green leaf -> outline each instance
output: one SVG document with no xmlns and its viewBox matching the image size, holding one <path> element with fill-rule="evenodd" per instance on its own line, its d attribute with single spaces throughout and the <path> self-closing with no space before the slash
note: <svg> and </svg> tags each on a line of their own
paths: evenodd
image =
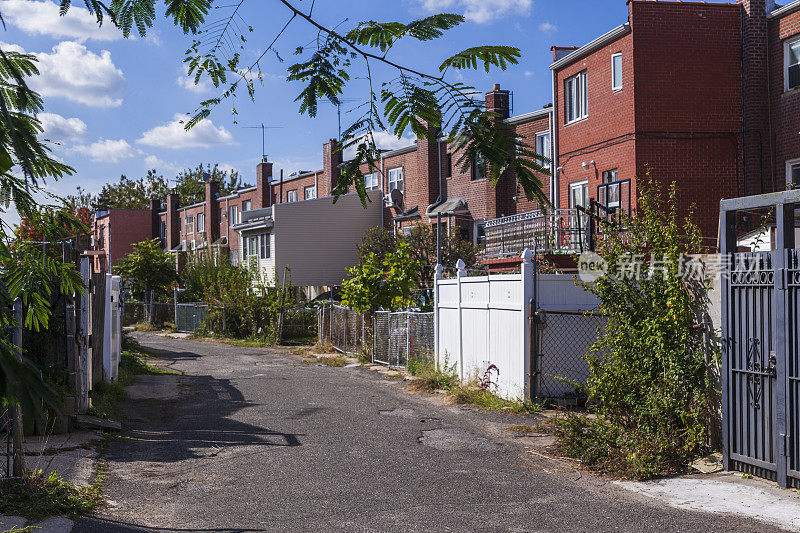
<svg viewBox="0 0 800 533">
<path fill-rule="evenodd" d="M 507 46 L 480 46 L 464 50 L 453 56 L 447 59 L 440 65 L 439 70 L 442 72 L 451 67 L 459 70 L 468 69 L 477 70 L 481 63 L 485 71 L 489 73 L 492 66 L 505 70 L 509 64 L 517 64 L 521 54 L 518 48 Z"/>
</svg>

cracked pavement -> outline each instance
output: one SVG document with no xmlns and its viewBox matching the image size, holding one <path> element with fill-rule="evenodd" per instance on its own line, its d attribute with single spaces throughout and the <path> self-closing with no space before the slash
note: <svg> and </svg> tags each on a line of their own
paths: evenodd
<svg viewBox="0 0 800 533">
<path fill-rule="evenodd" d="M 537 424 L 534 418 L 476 411 L 444 404 L 440 396 L 407 393 L 402 383 L 362 368 L 334 368 L 305 365 L 286 348 L 245 348 L 138 333 L 133 335 L 145 347 L 160 354 L 162 366 L 182 372 L 169 395 L 162 386 L 156 399 L 140 391 L 120 407 L 124 417 L 122 437 L 113 441 L 107 454 L 108 476 L 103 490 L 111 505 L 99 514 L 77 520 L 74 532 L 200 531 L 215 532 L 285 531 L 727 531 L 773 531 L 772 526 L 748 518 L 673 508 L 599 477 L 579 473 L 569 464 L 557 462 L 538 452 L 536 436 L 519 438 L 505 428 L 517 424 Z"/>
</svg>

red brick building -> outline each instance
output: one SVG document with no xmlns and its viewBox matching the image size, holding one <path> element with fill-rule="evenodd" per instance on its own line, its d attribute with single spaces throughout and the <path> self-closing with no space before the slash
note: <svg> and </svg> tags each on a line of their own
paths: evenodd
<svg viewBox="0 0 800 533">
<path fill-rule="evenodd" d="M 635 208 L 636 178 L 647 174 L 666 183 L 677 182 L 683 211 L 693 205 L 707 244 L 716 245 L 719 199 L 782 189 L 794 172 L 791 161 L 800 158 L 800 81 L 791 81 L 800 50 L 800 16 L 800 1 L 779 9 L 763 0 L 743 0 L 734 4 L 630 0 L 628 22 L 580 48 L 554 48 L 553 91 L 555 97 L 554 132 L 556 205 L 569 209 L 593 199 L 627 208 L 627 197 Z"/>
</svg>

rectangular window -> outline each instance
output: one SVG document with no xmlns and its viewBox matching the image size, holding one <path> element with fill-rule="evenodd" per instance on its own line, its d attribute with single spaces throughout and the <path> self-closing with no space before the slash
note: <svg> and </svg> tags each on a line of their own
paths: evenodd
<svg viewBox="0 0 800 533">
<path fill-rule="evenodd" d="M 475 235 L 475 240 L 474 244 L 480 246 L 485 243 L 485 222 L 475 222 L 475 229 L 474 233 Z"/>
<path fill-rule="evenodd" d="M 445 176 L 448 177 L 452 177 L 453 173 L 452 164 L 452 154 L 448 153 L 446 156 L 445 161 Z"/>
<path fill-rule="evenodd" d="M 395 168 L 389 169 L 388 174 L 389 192 L 396 190 L 403 192 L 404 188 L 403 179 L 403 167 L 397 167 Z"/>
<path fill-rule="evenodd" d="M 578 207 L 586 207 L 588 204 L 588 182 L 586 181 L 579 182 L 570 184 L 570 208 L 574 209 Z"/>
<path fill-rule="evenodd" d="M 622 53 L 617 53 L 612 55 L 612 90 L 617 91 L 621 90 L 623 86 Z"/>
<path fill-rule="evenodd" d="M 486 178 L 487 173 L 485 159 L 480 155 L 476 155 L 473 161 L 472 170 L 472 180 L 477 180 Z"/>
<path fill-rule="evenodd" d="M 165 221 L 161 221 L 160 224 L 160 236 L 162 239 L 166 239 L 166 223 Z"/>
<path fill-rule="evenodd" d="M 365 186 L 366 190 L 376 190 L 380 189 L 380 181 L 378 172 L 372 172 L 374 173 L 365 174 L 364 177 Z"/>
<path fill-rule="evenodd" d="M 246 200 L 242 202 L 242 212 L 251 210 L 251 205 L 252 205 L 250 200 Z"/>
<path fill-rule="evenodd" d="M 238 206 L 230 206 L 228 210 L 228 224 L 231 226 L 239 223 L 239 211 Z"/>
<path fill-rule="evenodd" d="M 565 80 L 564 84 L 565 114 L 565 122 L 568 124 L 588 117 L 587 78 L 587 72 L 585 70 Z"/>
<path fill-rule="evenodd" d="M 224 208 L 220 208 L 219 211 L 219 217 L 220 225 L 223 225 L 225 222 L 224 218 L 225 220 L 224 214 L 225 212 Z"/>
<path fill-rule="evenodd" d="M 304 199 L 306 200 L 315 199 L 316 197 L 316 186 L 309 186 L 304 188 Z"/>
<path fill-rule="evenodd" d="M 260 256 L 261 259 L 266 259 L 270 257 L 270 233 L 264 233 L 259 236 L 259 240 Z"/>
<path fill-rule="evenodd" d="M 787 183 L 793 184 L 795 188 L 800 188 L 800 159 L 796 159 L 787 162 Z"/>
<path fill-rule="evenodd" d="M 185 218 L 185 232 L 186 234 L 190 234 L 194 233 L 194 216 L 192 215 L 186 215 Z"/>
<path fill-rule="evenodd" d="M 296 190 L 291 190 L 287 191 L 287 202 L 296 202 L 297 200 L 297 190 L 295 189 Z"/>
<path fill-rule="evenodd" d="M 259 252 L 258 248 L 259 244 L 259 236 L 258 235 L 245 238 L 246 248 L 245 257 L 258 257 Z"/>
<path fill-rule="evenodd" d="M 604 184 L 612 184 L 604 187 L 605 193 L 605 197 L 602 199 L 606 202 L 606 207 L 620 207 L 620 190 L 618 180 L 618 169 L 613 169 L 604 171 L 603 170 L 602 178 Z"/>
<path fill-rule="evenodd" d="M 549 160 L 550 156 L 550 135 L 549 130 L 545 132 L 541 132 L 536 134 L 536 154 L 540 156 Z"/>
<path fill-rule="evenodd" d="M 786 91 L 800 87 L 800 38 L 797 38 L 792 41 L 785 42 L 785 67 Z"/>
<path fill-rule="evenodd" d="M 205 218 L 203 213 L 197 215 L 197 232 L 201 232 L 205 231 Z"/>
</svg>

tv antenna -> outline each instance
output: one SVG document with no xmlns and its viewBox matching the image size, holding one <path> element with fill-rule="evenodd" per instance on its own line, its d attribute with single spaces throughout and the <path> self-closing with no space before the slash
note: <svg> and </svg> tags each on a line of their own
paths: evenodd
<svg viewBox="0 0 800 533">
<path fill-rule="evenodd" d="M 267 155 L 265 149 L 266 129 L 281 129 L 284 127 L 278 126 L 268 126 L 262 123 L 260 125 L 252 126 L 243 126 L 243 128 L 248 129 L 261 129 L 262 133 L 262 159 L 265 160 L 267 159 Z"/>
<path fill-rule="evenodd" d="M 352 98 L 342 98 L 344 99 L 339 99 L 338 103 L 334 104 L 337 108 L 338 130 L 338 136 L 337 140 L 341 141 L 342 137 L 341 120 L 341 110 L 342 104 L 356 102 L 360 101 L 360 99 Z"/>
</svg>

